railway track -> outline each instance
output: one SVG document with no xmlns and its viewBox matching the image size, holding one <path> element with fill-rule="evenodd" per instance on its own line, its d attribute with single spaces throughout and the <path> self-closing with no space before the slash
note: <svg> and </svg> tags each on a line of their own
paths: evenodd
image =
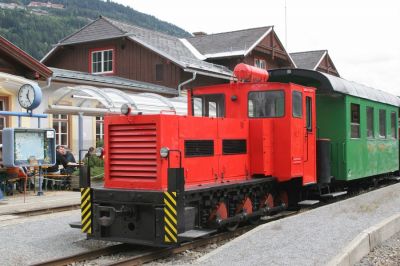
<svg viewBox="0 0 400 266">
<path fill-rule="evenodd" d="M 180 246 L 167 248 L 147 248 L 142 246 L 138 246 L 125 244 L 120 244 L 103 248 L 81 253 L 74 255 L 47 261 L 36 264 L 34 265 L 54 266 L 68 265 L 74 263 L 93 260 L 102 256 L 115 255 L 113 254 L 128 252 L 134 249 L 139 254 L 129 256 L 125 259 L 107 265 L 123 266 L 121 265 L 139 265 L 186 251 L 192 249 L 216 243 L 236 237 L 245 233 L 250 230 L 255 228 L 258 225 L 249 225 L 239 228 L 233 232 L 224 232 L 218 233 L 207 238 L 204 238 L 181 244 Z M 286 211 L 267 218 L 265 220 L 261 220 L 260 224 L 282 219 L 297 214 L 299 211 Z"/>
<path fill-rule="evenodd" d="M 227 240 L 234 238 L 245 233 L 261 224 L 289 217 L 315 208 L 324 205 L 336 202 L 339 199 L 335 199 L 327 202 L 322 202 L 318 205 L 301 208 L 299 211 L 285 211 L 269 217 L 263 217 L 263 218 L 258 225 L 250 225 L 239 227 L 236 231 L 230 232 L 221 232 L 206 238 L 199 239 L 181 244 L 180 246 L 167 248 L 148 248 L 141 246 L 137 246 L 125 244 L 120 244 L 99 249 L 82 253 L 37 264 L 38 265 L 52 266 L 67 265 L 78 262 L 90 261 L 100 257 L 127 252 L 134 250 L 138 254 L 134 255 L 127 255 L 126 258 L 112 263 L 108 263 L 108 265 L 120 266 L 131 265 L 139 265 L 153 261 L 190 250 Z M 341 197 L 340 200 L 343 200 L 363 194 L 372 191 L 368 189 L 350 193 L 347 195 Z M 382 183 L 373 190 L 388 186 L 397 182 L 388 181 Z"/>
</svg>

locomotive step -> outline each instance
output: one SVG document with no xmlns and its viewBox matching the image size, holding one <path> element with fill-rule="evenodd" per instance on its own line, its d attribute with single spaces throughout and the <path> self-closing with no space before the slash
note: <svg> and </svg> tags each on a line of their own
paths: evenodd
<svg viewBox="0 0 400 266">
<path fill-rule="evenodd" d="M 321 201 L 317 200 L 304 200 L 300 202 L 298 202 L 298 205 L 303 206 L 312 206 L 317 204 Z"/>
<path fill-rule="evenodd" d="M 185 240 L 189 240 L 202 237 L 207 236 L 211 234 L 216 232 L 218 230 L 212 229 L 204 229 L 200 230 L 198 229 L 194 229 L 185 232 L 178 235 L 181 239 Z"/>
<path fill-rule="evenodd" d="M 321 198 L 333 198 L 345 195 L 347 194 L 347 191 L 339 191 L 341 192 L 337 192 L 325 194 L 320 195 Z"/>
<path fill-rule="evenodd" d="M 81 222 L 80 221 L 78 222 L 72 222 L 69 224 L 71 228 L 80 229 L 81 229 Z"/>
</svg>

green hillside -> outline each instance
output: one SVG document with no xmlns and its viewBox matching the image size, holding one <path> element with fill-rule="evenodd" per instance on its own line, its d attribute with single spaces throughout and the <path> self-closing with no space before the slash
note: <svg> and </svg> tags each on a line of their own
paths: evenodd
<svg viewBox="0 0 400 266">
<path fill-rule="evenodd" d="M 179 37 L 189 36 L 189 33 L 178 27 L 170 23 L 162 21 L 153 16 L 148 15 L 137 11 L 133 9 L 110 1 L 92 0 L 52 0 L 51 3 L 56 4 L 63 4 L 66 8 L 60 9 L 39 7 L 32 8 L 26 6 L 32 1 L 24 0 L 0 0 L 0 3 L 14 3 L 19 5 L 19 8 L 12 9 L 6 8 L 0 6 L 0 34 L 36 58 L 41 59 L 59 40 L 75 31 L 101 15 L 123 21 L 146 28 L 162 32 Z M 35 2 L 47 2 L 49 1 L 37 0 Z"/>
</svg>

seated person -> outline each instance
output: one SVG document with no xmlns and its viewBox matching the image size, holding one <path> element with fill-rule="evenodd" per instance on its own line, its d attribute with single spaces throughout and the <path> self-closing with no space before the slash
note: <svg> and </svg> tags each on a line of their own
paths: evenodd
<svg viewBox="0 0 400 266">
<path fill-rule="evenodd" d="M 84 159 L 87 159 L 93 155 L 96 155 L 96 152 L 94 147 L 90 147 L 88 150 L 88 151 L 85 155 Z"/>
<path fill-rule="evenodd" d="M 47 167 L 47 172 L 51 174 L 60 174 L 59 165 L 61 165 L 66 169 L 71 166 L 72 167 L 76 166 L 75 160 L 72 154 L 70 154 L 70 156 L 67 157 L 67 152 L 66 152 L 64 147 L 60 145 L 59 144 L 56 148 L 56 163 L 55 165 L 48 168 Z M 71 161 L 67 161 L 69 160 L 67 159 L 68 157 Z M 71 156 L 72 156 L 73 160 L 72 162 Z"/>
<path fill-rule="evenodd" d="M 64 149 L 64 156 L 68 163 L 67 167 L 64 167 L 64 170 L 61 171 L 65 173 L 66 174 L 72 174 L 78 165 L 76 162 L 74 155 L 71 152 Z"/>
</svg>

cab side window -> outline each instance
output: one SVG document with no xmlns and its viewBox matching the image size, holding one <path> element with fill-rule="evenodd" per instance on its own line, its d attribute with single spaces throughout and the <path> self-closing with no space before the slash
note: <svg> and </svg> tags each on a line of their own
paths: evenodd
<svg viewBox="0 0 400 266">
<path fill-rule="evenodd" d="M 193 102 L 192 106 L 193 110 L 193 115 L 195 116 L 210 117 L 225 117 L 225 95 L 221 94 L 211 94 L 207 95 L 199 95 L 193 96 Z"/>
<path fill-rule="evenodd" d="M 300 118 L 302 117 L 302 93 L 298 91 L 293 91 L 292 94 L 292 113 L 293 117 Z"/>
</svg>

